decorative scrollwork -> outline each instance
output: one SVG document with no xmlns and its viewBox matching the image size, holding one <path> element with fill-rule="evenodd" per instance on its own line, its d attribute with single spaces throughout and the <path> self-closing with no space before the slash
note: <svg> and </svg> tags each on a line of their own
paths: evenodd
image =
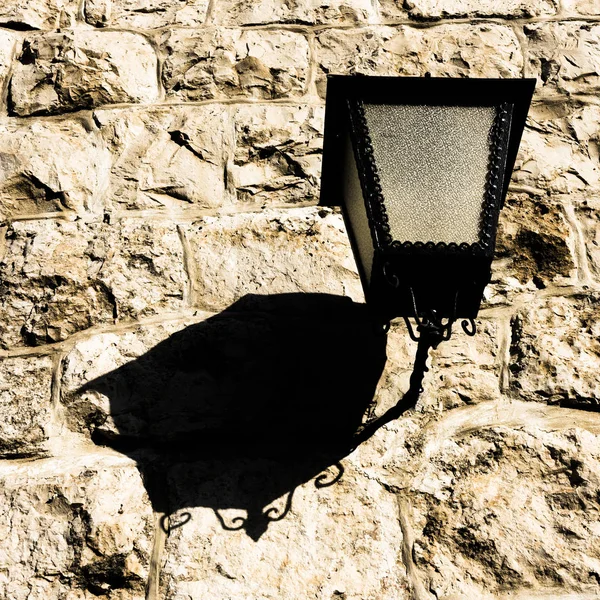
<svg viewBox="0 0 600 600">
<path fill-rule="evenodd" d="M 322 473 L 316 478 L 314 483 L 315 487 L 319 489 L 332 486 L 339 481 L 343 475 L 344 471 L 344 467 L 339 462 L 331 466 L 337 468 L 337 472 L 332 480 L 328 480 L 328 473 L 326 472 Z"/>
<path fill-rule="evenodd" d="M 173 530 L 183 526 L 189 522 L 192 518 L 191 513 L 185 512 L 178 515 L 179 520 L 174 522 L 173 515 L 163 515 L 160 519 L 160 524 L 161 528 L 165 533 L 170 534 Z"/>
<path fill-rule="evenodd" d="M 476 324 L 474 320 L 475 319 L 469 319 L 467 320 L 462 320 L 461 325 L 464 332 L 469 336 L 473 336 L 476 334 L 477 330 Z"/>
<path fill-rule="evenodd" d="M 246 524 L 248 520 L 246 517 L 238 516 L 232 519 L 232 525 L 227 525 L 225 521 L 217 509 L 213 509 L 213 511 L 220 523 L 223 528 L 228 531 L 237 531 L 243 529 Z M 239 525 L 236 524 L 239 523 Z"/>
<path fill-rule="evenodd" d="M 291 490 L 287 495 L 286 501 L 283 509 L 279 515 L 277 514 L 278 510 L 277 507 L 273 506 L 266 509 L 263 513 L 264 517 L 269 521 L 273 522 L 282 520 L 288 514 L 291 509 L 292 505 L 292 501 L 294 490 Z"/>
</svg>

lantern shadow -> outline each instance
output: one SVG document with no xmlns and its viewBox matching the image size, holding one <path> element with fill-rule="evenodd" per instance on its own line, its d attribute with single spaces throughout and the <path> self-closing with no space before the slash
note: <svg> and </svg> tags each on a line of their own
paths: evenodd
<svg viewBox="0 0 600 600">
<path fill-rule="evenodd" d="M 263 296 L 247 295 L 217 315 L 179 331 L 134 360 L 86 384 L 65 400 L 68 404 L 105 396 L 110 402 L 110 418 L 96 418 L 91 437 L 97 444 L 109 446 L 135 459 L 155 511 L 169 515 L 162 522 L 167 530 L 186 524 L 192 507 L 210 507 L 224 529 L 242 529 L 257 541 L 272 521 L 283 519 L 291 507 L 295 488 L 313 479 L 317 488 L 334 484 L 344 475 L 340 461 L 376 429 L 372 423 L 359 440 L 356 435 L 373 401 L 374 392 L 386 361 L 386 335 L 372 325 L 365 307 L 346 298 L 322 294 L 283 294 Z"/>
</svg>

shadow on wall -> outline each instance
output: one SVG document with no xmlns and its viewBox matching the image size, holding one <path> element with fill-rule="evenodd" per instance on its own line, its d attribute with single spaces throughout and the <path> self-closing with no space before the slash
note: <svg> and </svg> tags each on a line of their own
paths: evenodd
<svg viewBox="0 0 600 600">
<path fill-rule="evenodd" d="M 257 541 L 272 521 L 283 519 L 291 507 L 294 489 L 315 477 L 316 488 L 334 484 L 344 474 L 340 462 L 357 444 L 356 433 L 370 405 L 386 360 L 386 336 L 370 322 L 365 306 L 356 304 L 347 298 L 321 294 L 284 294 L 267 296 L 247 295 L 214 317 L 178 332 L 135 360 L 85 385 L 77 393 L 100 393 L 110 399 L 112 423 L 98 424 L 92 437 L 96 443 L 113 447 L 136 460 L 155 510 L 171 516 L 189 507 L 210 507 L 225 529 L 244 529 L 251 538 Z M 191 517 L 186 512 L 178 514 L 178 523 L 165 519 L 170 528 L 182 525 Z"/>
</svg>

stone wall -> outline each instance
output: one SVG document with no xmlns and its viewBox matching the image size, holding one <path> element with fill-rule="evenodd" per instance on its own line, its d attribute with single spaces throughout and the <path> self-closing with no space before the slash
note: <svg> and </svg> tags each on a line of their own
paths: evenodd
<svg viewBox="0 0 600 600">
<path fill-rule="evenodd" d="M 157 600 L 299 600 L 584 599 L 600 597 L 600 5 L 593 0 L 3 0 L 0 4 L 0 527 L 0 598 L 8 600 Z M 339 213 L 317 207 L 326 79 L 328 73 L 472 77 L 538 77 L 538 85 L 501 223 L 496 262 L 475 339 L 458 332 L 435 352 L 419 404 L 354 449 L 344 440 L 362 421 L 385 413 L 406 391 L 415 350 L 402 323 L 394 323 L 386 339 L 370 331 L 360 303 L 362 293 Z"/>
</svg>

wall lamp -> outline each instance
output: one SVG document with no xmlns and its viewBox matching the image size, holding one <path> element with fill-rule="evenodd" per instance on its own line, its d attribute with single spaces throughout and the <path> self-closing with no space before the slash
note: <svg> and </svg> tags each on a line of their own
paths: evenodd
<svg viewBox="0 0 600 600">
<path fill-rule="evenodd" d="M 468 335 L 476 334 L 475 320 L 491 273 L 499 212 L 504 202 L 536 79 L 471 79 L 352 76 L 329 76 L 327 88 L 321 205 L 341 206 L 369 309 L 385 327 L 395 317 L 404 317 L 411 339 L 420 342 L 422 370 L 429 350 L 450 337 L 457 318 Z"/>
</svg>

